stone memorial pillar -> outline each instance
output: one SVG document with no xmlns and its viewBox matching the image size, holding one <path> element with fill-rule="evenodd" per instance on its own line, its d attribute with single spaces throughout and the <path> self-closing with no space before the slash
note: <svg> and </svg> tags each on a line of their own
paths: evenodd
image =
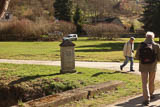
<svg viewBox="0 0 160 107">
<path fill-rule="evenodd" d="M 75 73 L 76 72 L 75 67 L 75 61 L 74 46 L 76 45 L 69 40 L 64 40 L 60 45 L 60 49 L 61 63 L 61 68 L 60 73 Z"/>
</svg>

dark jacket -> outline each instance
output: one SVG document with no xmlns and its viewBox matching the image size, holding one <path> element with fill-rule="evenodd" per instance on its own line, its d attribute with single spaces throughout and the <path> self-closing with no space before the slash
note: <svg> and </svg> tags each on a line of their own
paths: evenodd
<svg viewBox="0 0 160 107">
<path fill-rule="evenodd" d="M 157 56 L 156 57 L 155 63 L 154 61 L 152 64 L 142 64 L 140 60 L 139 63 L 139 71 L 142 72 L 156 72 L 157 70 L 157 62 L 160 61 L 160 45 L 156 43 L 152 40 L 148 39 L 147 39 L 143 42 L 148 43 L 152 43 L 153 45 L 153 49 L 154 49 Z M 137 60 L 141 59 L 139 57 L 139 51 L 141 43 L 138 47 L 137 51 L 135 56 Z"/>
</svg>

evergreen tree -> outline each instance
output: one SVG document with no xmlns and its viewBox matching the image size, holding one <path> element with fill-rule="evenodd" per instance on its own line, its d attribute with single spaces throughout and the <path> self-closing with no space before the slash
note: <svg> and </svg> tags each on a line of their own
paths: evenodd
<svg viewBox="0 0 160 107">
<path fill-rule="evenodd" d="M 160 0 L 145 0 L 146 5 L 144 7 L 144 13 L 141 15 L 143 16 L 141 20 L 144 24 L 143 28 L 144 28 L 145 31 L 153 31 L 156 35 L 160 35 L 160 29 L 159 31 L 160 25 L 160 18 L 159 20 L 160 16 Z"/>
<path fill-rule="evenodd" d="M 74 20 L 74 24 L 77 25 L 79 23 L 81 23 L 81 11 L 79 7 L 77 5 L 76 9 L 73 19 Z"/>
<path fill-rule="evenodd" d="M 134 25 L 132 24 L 129 31 L 133 33 L 135 32 Z"/>
<path fill-rule="evenodd" d="M 72 1 L 70 0 L 56 0 L 54 4 L 53 3 L 54 9 L 54 16 L 57 18 L 55 19 L 67 21 L 71 21 L 72 17 Z"/>
<path fill-rule="evenodd" d="M 74 23 L 76 26 L 77 33 L 80 34 L 82 31 L 82 26 L 81 25 L 82 21 L 81 14 L 81 10 L 77 5 L 76 9 L 73 19 Z"/>
</svg>

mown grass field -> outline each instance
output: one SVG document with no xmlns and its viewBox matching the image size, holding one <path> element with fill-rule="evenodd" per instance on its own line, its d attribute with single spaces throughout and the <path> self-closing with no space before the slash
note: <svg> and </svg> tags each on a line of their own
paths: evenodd
<svg viewBox="0 0 160 107">
<path fill-rule="evenodd" d="M 122 97 L 123 97 L 136 94 L 141 93 L 141 85 L 140 76 L 131 74 L 132 73 L 125 73 L 117 72 L 109 70 L 98 69 L 82 68 L 75 68 L 77 69 L 77 73 L 67 74 L 60 74 L 60 67 L 54 66 L 26 65 L 6 64 L 0 64 L 0 90 L 2 91 L 3 89 L 7 90 L 10 89 L 10 90 L 14 89 L 14 93 L 17 93 L 14 95 L 19 95 L 18 99 L 19 98 L 22 98 L 23 101 L 26 101 L 26 99 L 30 99 L 52 94 L 76 88 L 78 88 L 93 84 L 96 84 L 108 81 L 117 80 L 125 82 L 125 86 L 120 88 L 120 87 L 115 91 L 110 93 L 102 94 L 102 96 L 104 100 L 100 102 L 96 102 L 96 100 L 89 102 L 89 105 L 92 104 L 96 103 L 98 105 L 103 103 L 107 104 L 113 102 Z M 0 98 L 5 94 L 5 93 L 4 92 Z M 7 91 L 8 94 L 11 91 Z M 87 101 L 85 104 L 87 105 Z"/>
<path fill-rule="evenodd" d="M 127 73 L 122 73 L 109 70 L 96 69 L 84 68 L 76 68 L 77 73 L 69 74 L 60 74 L 60 67 L 54 66 L 30 65 L 3 64 L 0 64 L 0 89 L 3 93 L 3 90 L 8 90 L 8 92 L 13 89 L 15 94 L 17 91 L 18 98 L 22 98 L 22 101 L 27 101 L 28 99 L 37 98 L 48 95 L 61 92 L 72 89 L 77 88 L 83 87 L 88 85 L 95 84 L 108 81 L 117 80 L 123 81 L 125 84 L 125 86 L 121 88 L 120 87 L 115 91 L 105 94 L 102 93 L 101 97 L 96 97 L 92 100 L 83 100 L 77 103 L 73 103 L 76 107 L 80 106 L 84 104 L 88 106 L 95 106 L 101 104 L 106 104 L 111 103 L 123 97 L 141 93 L 141 80 L 140 76 Z M 22 59 L 29 60 L 27 59 L 34 60 L 60 60 L 60 49 L 59 44 L 62 42 L 0 42 L 0 59 Z M 88 40 L 87 38 L 79 38 L 79 40 L 73 42 L 76 44 L 75 48 L 76 60 L 87 61 L 122 61 L 123 59 L 122 51 L 124 43 L 130 38 L 125 38 L 114 41 Z M 138 38 L 135 42 L 135 50 L 139 43 L 145 39 L 143 38 Z"/>
<path fill-rule="evenodd" d="M 34 60 L 60 60 L 60 49 L 59 44 L 62 42 L 0 42 L 0 59 L 15 59 Z M 115 41 L 111 41 L 93 40 L 88 40 L 88 38 L 86 38 L 82 37 L 77 40 L 79 41 L 74 41 L 75 45 L 76 43 L 75 50 L 76 60 L 83 61 L 111 61 L 116 62 L 123 61 L 124 57 L 123 56 L 123 51 L 122 53 L 123 46 L 126 41 L 128 41 L 129 38 L 121 38 Z M 143 41 L 145 39 L 143 38 L 137 38 L 135 41 L 135 50 L 137 47 L 139 42 Z M 159 38 L 155 39 L 158 40 L 158 39 Z"/>
</svg>

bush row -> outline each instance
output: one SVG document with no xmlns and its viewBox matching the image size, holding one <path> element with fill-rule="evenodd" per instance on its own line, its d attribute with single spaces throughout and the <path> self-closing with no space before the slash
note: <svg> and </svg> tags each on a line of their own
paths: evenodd
<svg viewBox="0 0 160 107">
<path fill-rule="evenodd" d="M 70 23 L 62 21 L 60 21 L 57 23 L 51 22 L 53 21 L 41 20 L 41 19 L 36 21 L 36 22 L 31 21 L 27 19 L 24 19 L 20 20 L 14 20 L 7 22 L 0 22 L 0 40 L 3 41 L 9 41 L 13 40 L 20 41 L 29 41 L 46 40 L 59 40 L 66 34 L 70 33 L 75 32 L 75 28 L 76 29 L 74 25 Z M 62 32 L 64 33 L 60 35 L 61 34 L 53 33 L 57 31 Z M 53 35 L 48 35 L 51 34 Z"/>
<path fill-rule="evenodd" d="M 91 39 L 113 39 L 119 37 L 119 34 L 123 33 L 121 32 L 125 32 L 125 31 L 124 27 L 120 26 L 116 24 L 110 24 L 102 23 L 98 23 L 100 24 L 92 25 L 85 25 L 84 28 Z"/>
<path fill-rule="evenodd" d="M 76 32 L 76 28 L 74 24 L 68 22 L 62 21 L 49 21 L 42 18 L 40 19 L 39 19 L 34 22 L 30 20 L 27 19 L 17 20 L 16 19 L 8 22 L 0 22 L 0 40 L 3 41 L 9 41 L 13 40 L 20 41 L 35 41 L 39 40 L 44 41 L 48 41 L 61 40 L 63 36 L 70 33 L 74 33 Z M 119 37 L 119 34 L 126 32 L 126 31 L 123 26 L 121 26 L 114 24 L 100 23 L 98 24 L 91 25 L 87 24 L 84 24 L 82 27 L 83 31 L 92 39 L 113 39 Z"/>
</svg>

